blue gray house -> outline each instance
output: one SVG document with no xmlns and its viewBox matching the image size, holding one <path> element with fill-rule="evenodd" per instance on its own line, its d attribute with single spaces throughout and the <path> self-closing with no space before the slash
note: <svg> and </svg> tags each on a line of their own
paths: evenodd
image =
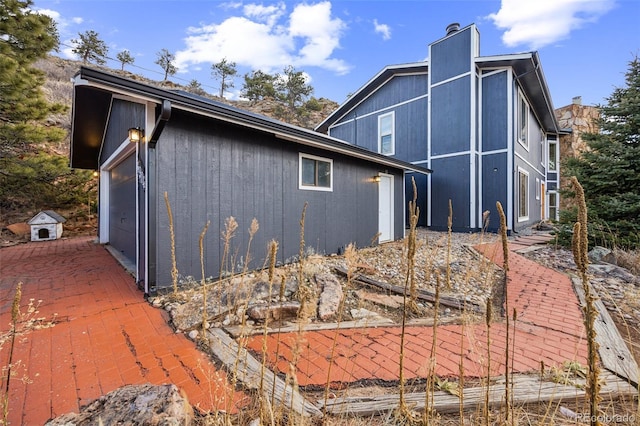
<svg viewBox="0 0 640 426">
<path fill-rule="evenodd" d="M 260 268 L 264 263 L 268 241 L 279 241 L 279 261 L 285 263 L 299 253 L 300 217 L 306 203 L 305 239 L 307 247 L 324 254 L 338 252 L 351 242 L 361 247 L 404 237 L 405 173 L 428 174 L 430 170 L 313 131 L 300 128 L 183 92 L 166 90 L 83 66 L 74 79 L 70 161 L 73 168 L 99 170 L 99 241 L 112 247 L 132 268 L 140 287 L 149 295 L 171 287 L 171 250 L 168 215 L 164 199 L 165 192 L 172 204 L 178 270 L 182 275 L 201 276 L 199 238 L 205 223 L 211 222 L 204 242 L 206 276 L 219 276 L 223 246 L 220 236 L 226 219 L 233 216 L 239 224 L 233 245 L 243 254 L 246 249 L 250 224 L 254 217 L 259 221 L 260 229 L 253 239 L 249 269 Z"/>
<path fill-rule="evenodd" d="M 483 227 L 483 212 L 490 211 L 489 228 L 496 229 L 499 223 L 495 203 L 499 200 L 505 210 L 509 231 L 517 231 L 547 218 L 550 211 L 557 212 L 558 154 L 557 144 L 559 130 L 546 81 L 536 52 L 490 56 L 480 56 L 480 34 L 474 24 L 461 29 L 457 23 L 447 27 L 446 37 L 429 44 L 428 61 L 387 66 L 363 86 L 315 129 L 320 132 L 381 154 L 433 170 L 433 175 L 413 174 L 418 186 L 418 203 L 422 212 L 419 225 L 446 230 L 449 198 L 453 207 L 453 229 L 459 231 L 474 231 Z M 407 191 L 411 182 L 407 174 Z"/>
</svg>

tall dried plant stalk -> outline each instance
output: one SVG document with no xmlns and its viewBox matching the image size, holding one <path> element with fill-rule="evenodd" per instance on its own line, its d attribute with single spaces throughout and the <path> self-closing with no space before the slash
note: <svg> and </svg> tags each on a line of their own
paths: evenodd
<svg viewBox="0 0 640 426">
<path fill-rule="evenodd" d="M 458 370 L 459 382 L 459 387 L 460 391 L 459 396 L 459 424 L 462 426 L 465 424 L 464 419 L 464 387 L 465 383 L 464 378 L 464 350 L 465 328 L 467 319 L 464 311 L 466 310 L 466 303 L 465 303 L 462 315 L 460 342 L 459 371 Z"/>
<path fill-rule="evenodd" d="M 596 298 L 592 292 L 587 275 L 588 261 L 588 242 L 587 209 L 584 190 L 577 178 L 573 175 L 571 182 L 575 192 L 576 203 L 578 207 L 578 220 L 574 225 L 574 232 L 572 242 L 572 248 L 575 262 L 580 275 L 585 296 L 585 304 L 583 308 L 585 325 L 587 337 L 588 358 L 587 397 L 589 402 L 590 422 L 592 426 L 600 425 L 599 417 L 600 389 L 599 377 L 600 369 L 598 363 L 598 353 L 599 345 L 596 340 L 595 321 L 598 315 L 595 303 Z"/>
<path fill-rule="evenodd" d="M 407 240 L 407 278 L 409 286 L 409 292 L 410 298 L 409 303 L 409 307 L 411 311 L 415 312 L 419 311 L 417 303 L 417 289 L 415 277 L 415 258 L 417 246 L 417 233 L 416 229 L 419 216 L 419 208 L 417 205 L 417 187 L 414 179 L 412 176 L 413 198 L 409 203 L 409 234 Z M 405 283 L 405 295 L 407 291 L 407 283 Z"/>
<path fill-rule="evenodd" d="M 342 296 L 340 300 L 337 312 L 336 325 L 334 333 L 327 371 L 327 376 L 324 393 L 323 415 L 327 415 L 327 404 L 329 395 L 331 380 L 331 373 L 334 360 L 341 323 L 342 323 L 344 307 L 346 299 L 346 295 L 351 287 L 354 274 L 358 263 L 356 246 L 352 243 L 349 243 L 346 248 L 344 256 L 347 268 L 347 282 L 343 290 Z"/>
<path fill-rule="evenodd" d="M 207 301 L 207 289 L 205 271 L 204 244 L 204 238 L 210 224 L 210 221 L 207 221 L 200 235 L 199 240 L 199 248 L 202 280 L 201 283 L 203 299 L 203 313 L 202 324 L 203 336 L 205 330 L 209 328 L 208 320 Z"/>
<path fill-rule="evenodd" d="M 504 305 L 506 321 L 505 327 L 506 331 L 505 344 L 505 423 L 510 423 L 512 415 L 511 396 L 511 389 L 509 369 L 510 331 L 509 310 L 508 288 L 509 276 L 508 272 L 509 268 L 508 257 L 509 259 L 506 217 L 504 211 L 500 202 L 496 202 L 496 205 L 500 219 L 500 233 L 503 251 L 504 293 Z"/>
<path fill-rule="evenodd" d="M 490 396 L 491 358 L 491 326 L 493 318 L 493 301 L 491 297 L 488 297 L 486 302 L 485 323 L 487 330 L 487 367 L 485 395 L 484 406 L 483 405 L 482 416 L 486 425 L 490 425 L 490 416 L 489 412 Z"/>
<path fill-rule="evenodd" d="M 164 195 L 165 205 L 166 205 L 169 223 L 170 240 L 171 250 L 171 258 L 172 266 L 171 273 L 173 288 L 173 292 L 174 296 L 177 295 L 178 287 L 178 273 L 176 257 L 176 245 L 175 240 L 174 221 L 171 207 L 167 192 L 165 190 Z"/>
<path fill-rule="evenodd" d="M 407 240 L 407 265 L 403 295 L 403 308 L 400 341 L 399 370 L 399 405 L 396 411 L 396 420 L 404 424 L 411 424 L 414 420 L 414 414 L 406 404 L 404 368 L 406 323 L 409 309 L 416 311 L 418 310 L 416 301 L 417 297 L 417 290 L 414 288 L 415 284 L 415 263 L 416 241 L 416 229 L 419 212 L 417 205 L 417 189 L 414 178 L 412 177 L 413 192 L 414 190 L 413 200 L 409 202 L 409 221 L 410 225 Z M 406 297 L 409 293 L 409 298 Z"/>
<path fill-rule="evenodd" d="M 260 423 L 263 425 L 275 425 L 275 420 L 273 406 L 274 401 L 273 397 L 267 401 L 264 385 L 264 379 L 266 372 L 267 346 L 267 342 L 269 322 L 269 315 L 267 315 L 263 327 L 262 354 L 261 372 L 259 390 L 260 414 Z M 268 273 L 269 295 L 273 294 L 272 293 L 275 275 L 275 269 L 277 258 L 278 244 L 276 240 L 271 240 L 268 245 Z"/>
<path fill-rule="evenodd" d="M 16 292 L 13 299 L 11 314 L 11 320 L 10 337 L 8 361 L 6 369 L 6 378 L 3 378 L 5 382 L 2 398 L 2 424 L 8 424 L 9 402 L 9 392 L 12 373 L 14 348 L 15 348 L 15 339 L 17 332 L 17 325 L 20 319 L 20 306 L 22 295 L 22 281 L 17 284 Z"/>
<path fill-rule="evenodd" d="M 448 212 L 447 225 L 448 229 L 447 236 L 447 245 L 446 268 L 446 283 L 447 289 L 451 289 L 451 256 L 452 234 L 452 218 L 453 214 L 452 207 L 452 201 L 450 198 L 448 201 Z"/>
<path fill-rule="evenodd" d="M 436 282 L 435 289 L 433 327 L 433 332 L 430 352 L 429 365 L 425 389 L 425 405 L 423 415 L 423 424 L 428 425 L 431 423 L 431 417 L 433 413 L 435 382 L 435 372 L 437 364 L 437 348 L 438 346 L 437 337 L 439 314 L 439 310 L 441 281 L 439 273 L 435 271 Z"/>
</svg>

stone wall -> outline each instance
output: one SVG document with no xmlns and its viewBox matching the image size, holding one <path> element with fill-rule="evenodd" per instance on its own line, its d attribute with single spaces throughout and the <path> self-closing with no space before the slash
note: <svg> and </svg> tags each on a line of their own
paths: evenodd
<svg viewBox="0 0 640 426">
<path fill-rule="evenodd" d="M 560 135 L 559 139 L 560 159 L 560 167 L 561 173 L 563 172 L 562 165 L 568 158 L 577 156 L 587 148 L 582 136 L 585 133 L 593 133 L 598 131 L 597 120 L 599 117 L 599 108 L 592 106 L 582 105 L 580 96 L 573 99 L 572 104 L 556 109 L 555 114 L 559 124 L 560 129 L 571 129 L 571 133 Z M 560 196 L 560 210 L 565 209 L 571 205 L 573 200 Z M 561 175 L 560 182 L 561 189 L 566 188 L 570 178 Z"/>
</svg>

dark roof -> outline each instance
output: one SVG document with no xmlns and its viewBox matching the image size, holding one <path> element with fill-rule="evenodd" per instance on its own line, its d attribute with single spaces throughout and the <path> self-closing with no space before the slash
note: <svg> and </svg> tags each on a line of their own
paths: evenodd
<svg viewBox="0 0 640 426">
<path fill-rule="evenodd" d="M 423 173 L 431 173 L 429 169 L 382 155 L 317 132 L 288 124 L 268 117 L 243 110 L 200 96 L 181 91 L 163 89 L 102 71 L 82 66 L 75 77 L 72 122 L 71 147 L 71 168 L 98 169 L 98 157 L 110 110 L 111 101 L 114 94 L 136 97 L 159 104 L 169 100 L 172 108 L 181 109 L 272 134 L 276 137 L 303 145 L 311 146 L 399 169 Z"/>
<path fill-rule="evenodd" d="M 517 79 L 525 92 L 534 112 L 547 132 L 558 132 L 558 126 L 548 88 L 540 63 L 538 52 L 529 52 L 527 53 L 480 57 L 475 59 L 476 65 L 482 69 L 512 67 Z M 422 62 L 387 66 L 377 74 L 348 99 L 336 110 L 314 129 L 320 132 L 328 134 L 328 128 L 383 85 L 393 77 L 418 73 L 428 73 L 429 61 Z"/>
</svg>

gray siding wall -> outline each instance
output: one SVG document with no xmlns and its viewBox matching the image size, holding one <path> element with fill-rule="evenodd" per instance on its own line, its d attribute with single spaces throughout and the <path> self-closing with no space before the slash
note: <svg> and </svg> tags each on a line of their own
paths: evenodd
<svg viewBox="0 0 640 426">
<path fill-rule="evenodd" d="M 101 151 L 99 162 L 101 165 L 112 155 L 128 136 L 128 129 L 132 127 L 144 127 L 145 123 L 145 105 L 126 101 L 118 99 L 113 99 L 110 114 L 110 118 L 107 127 L 105 137 Z"/>
<path fill-rule="evenodd" d="M 378 188 L 371 178 L 381 170 L 378 165 L 293 144 L 268 135 L 210 120 L 204 120 L 175 110 L 157 145 L 158 167 L 158 225 L 157 280 L 159 288 L 170 285 L 170 250 L 167 214 L 162 195 L 167 192 L 173 209 L 177 251 L 177 265 L 181 275 L 200 277 L 199 236 L 206 222 L 211 221 L 205 240 L 206 276 L 219 276 L 223 242 L 220 237 L 226 217 L 234 216 L 239 226 L 231 243 L 236 259 L 236 271 L 246 259 L 249 226 L 254 216 L 261 226 L 252 243 L 250 268 L 261 267 L 267 254 L 267 243 L 274 238 L 279 242 L 278 260 L 284 262 L 295 259 L 299 251 L 301 213 L 306 202 L 305 245 L 316 253 L 335 253 L 352 241 L 359 247 L 368 246 L 378 230 Z M 333 192 L 298 190 L 298 161 L 300 152 L 333 159 Z M 395 176 L 395 239 L 403 236 L 402 171 L 387 170 Z"/>
</svg>

